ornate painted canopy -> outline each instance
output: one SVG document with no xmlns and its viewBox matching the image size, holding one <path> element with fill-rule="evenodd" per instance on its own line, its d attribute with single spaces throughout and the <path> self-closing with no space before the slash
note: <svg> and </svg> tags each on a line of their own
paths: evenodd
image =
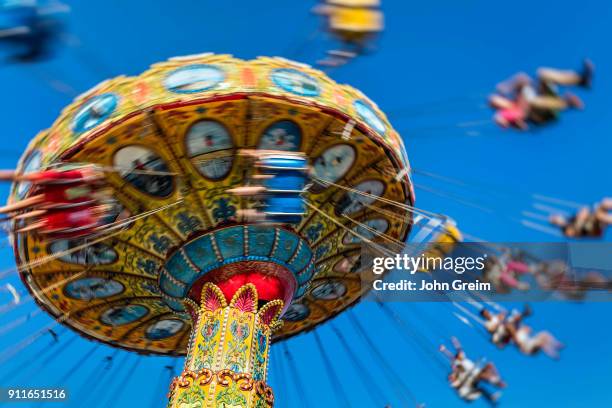
<svg viewBox="0 0 612 408">
<path fill-rule="evenodd" d="M 280 58 L 262 58 L 246 61 L 223 55 L 208 55 L 175 58 L 155 65 L 139 76 L 110 79 L 84 94 L 64 110 L 54 124 L 31 142 L 17 169 L 26 172 L 48 167 L 58 162 L 93 163 L 116 170 L 107 174 L 107 181 L 123 211 L 134 217 L 132 222 L 103 241 L 92 243 L 78 239 L 46 241 L 35 233 L 15 236 L 15 250 L 23 279 L 39 303 L 59 320 L 87 337 L 143 353 L 185 354 L 189 338 L 191 320 L 168 296 L 159 285 L 171 286 L 163 270 L 179 249 L 188 250 L 189 243 L 213 232 L 216 241 L 227 247 L 242 245 L 236 256 L 246 257 L 256 249 L 263 255 L 281 257 L 296 277 L 310 268 L 308 280 L 297 280 L 293 302 L 285 313 L 283 326 L 276 334 L 276 340 L 308 330 L 358 301 L 363 290 L 356 272 L 361 240 L 347 231 L 354 230 L 375 242 L 381 240 L 373 231 L 381 231 L 396 240 L 404 240 L 410 229 L 411 218 L 387 205 L 344 189 L 348 188 L 412 205 L 413 193 L 409 177 L 395 177 L 410 167 L 403 143 L 378 107 L 358 90 L 335 82 L 318 70 Z M 277 226 L 278 233 L 248 243 L 224 241 L 232 228 L 255 233 L 256 225 L 242 226 L 236 215 L 238 210 L 255 207 L 257 201 L 228 194 L 227 189 L 244 184 L 251 171 L 246 159 L 235 152 L 247 148 L 306 152 L 316 180 L 304 199 L 322 212 L 309 209 L 299 224 Z M 208 260 L 200 259 L 194 274 L 203 274 L 230 259 L 223 255 Z M 28 184 L 13 185 L 11 200 L 20 200 L 31 194 Z M 295 252 L 302 242 L 312 252 L 300 258 Z M 317 178 L 334 184 L 316 183 Z M 279 241 L 286 245 L 277 252 Z"/>
</svg>

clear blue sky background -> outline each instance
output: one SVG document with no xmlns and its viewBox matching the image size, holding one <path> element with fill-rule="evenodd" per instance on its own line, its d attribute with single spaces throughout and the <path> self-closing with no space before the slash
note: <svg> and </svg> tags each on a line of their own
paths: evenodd
<svg viewBox="0 0 612 408">
<path fill-rule="evenodd" d="M 468 234 L 492 241 L 548 241 L 556 238 L 522 227 L 516 220 L 532 203 L 531 192 L 588 203 L 612 193 L 610 162 L 612 143 L 612 56 L 608 39 L 612 38 L 612 3 L 599 0 L 518 0 L 508 3 L 486 0 L 435 0 L 427 1 L 385 0 L 386 31 L 379 42 L 379 51 L 330 73 L 336 80 L 356 86 L 376 101 L 402 133 L 414 168 L 471 182 L 470 189 L 416 175 L 417 184 L 497 210 L 491 214 L 424 190 L 417 190 L 417 206 L 451 215 Z M 69 30 L 82 44 L 62 51 L 54 61 L 34 67 L 1 67 L 0 72 L 2 132 L 0 136 L 0 166 L 11 169 L 30 138 L 49 125 L 71 97 L 54 91 L 45 83 L 48 78 L 61 80 L 80 93 L 110 75 L 137 74 L 153 63 L 173 56 L 209 51 L 249 58 L 261 55 L 280 55 L 313 64 L 330 44 L 324 35 L 313 36 L 320 24 L 309 12 L 315 1 L 255 0 L 92 1 L 70 1 Z M 522 356 L 512 349 L 499 351 L 454 317 L 449 304 L 394 305 L 396 310 L 434 344 L 446 337 L 457 334 L 472 356 L 486 356 L 495 361 L 509 384 L 501 403 L 503 407 L 611 407 L 612 352 L 610 348 L 610 303 L 536 303 L 532 326 L 549 329 L 567 345 L 560 362 Z M 72 391 L 71 407 L 97 407 L 164 406 L 169 358 L 142 358 L 119 351 L 111 371 L 101 371 L 102 359 L 115 351 L 79 338 L 64 346 L 74 335 L 66 330 L 59 345 L 49 348 L 50 338 L 44 336 L 0 367 L 0 377 L 10 376 L 10 385 L 64 385 Z M 555 126 L 524 134 L 499 130 L 484 121 L 492 115 L 484 105 L 484 97 L 497 82 L 520 70 L 531 72 L 541 65 L 575 68 L 586 55 L 594 60 L 598 69 L 594 90 L 583 94 L 588 110 L 569 113 Z M 463 405 L 445 383 L 445 374 L 424 351 L 406 342 L 373 304 L 362 304 L 353 310 L 414 394 L 429 407 L 454 407 Z M 272 354 L 271 382 L 277 391 L 278 407 L 337 406 L 335 394 L 311 333 L 287 342 L 305 389 L 296 391 L 290 364 L 278 361 L 281 347 Z M 353 407 L 401 406 L 393 387 L 384 381 L 383 372 L 344 315 L 333 321 L 345 333 L 354 355 L 366 365 L 384 393 L 377 404 L 371 402 L 346 354 L 327 323 L 319 330 Z M 0 338 L 0 350 L 6 350 L 50 322 L 42 313 L 17 330 Z M 31 304 L 0 316 L 0 326 L 34 310 Z M 14 265 L 11 250 L 3 243 L 0 264 L 2 271 Z M 91 388 L 97 371 L 101 377 L 97 388 Z M 12 373 L 21 366 L 21 376 Z M 0 186 L 5 197 L 8 186 Z"/>
</svg>

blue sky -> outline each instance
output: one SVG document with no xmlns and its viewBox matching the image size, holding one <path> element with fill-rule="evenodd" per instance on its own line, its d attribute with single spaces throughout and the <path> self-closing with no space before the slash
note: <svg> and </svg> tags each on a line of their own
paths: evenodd
<svg viewBox="0 0 612 408">
<path fill-rule="evenodd" d="M 378 103 L 404 137 L 413 168 L 469 182 L 469 189 L 415 174 L 416 184 L 496 210 L 491 214 L 444 196 L 417 189 L 417 206 L 453 216 L 466 233 L 495 242 L 547 241 L 558 239 L 523 227 L 515 219 L 533 204 L 533 192 L 588 204 L 610 194 L 612 56 L 608 41 L 612 36 L 612 4 L 598 0 L 517 0 L 507 4 L 485 0 L 437 0 L 425 1 L 385 0 L 386 31 L 378 43 L 378 51 L 331 73 L 333 78 L 359 88 Z M 320 22 L 308 13 L 315 1 L 251 0 L 198 1 L 70 1 L 69 30 L 81 45 L 61 51 L 55 60 L 33 67 L 0 67 L 1 103 L 0 166 L 11 169 L 31 137 L 50 124 L 72 97 L 49 88 L 47 79 L 56 78 L 80 93 L 108 76 L 139 73 L 153 63 L 173 56 L 210 51 L 250 58 L 260 55 L 280 55 L 312 64 L 330 44 L 324 34 L 314 35 Z M 609 383 L 612 372 L 609 318 L 612 307 L 609 303 L 535 303 L 531 325 L 552 331 L 567 346 L 558 362 L 541 357 L 528 358 L 511 349 L 498 351 L 477 332 L 454 319 L 449 304 L 397 304 L 392 306 L 427 339 L 431 347 L 444 337 L 457 335 L 472 356 L 487 356 L 496 363 L 509 384 L 502 400 L 502 407 L 612 407 Z M 168 358 L 142 358 L 120 351 L 97 387 L 89 390 L 104 358 L 115 351 L 77 337 L 59 353 L 48 347 L 50 339 L 44 336 L 0 367 L 0 377 L 11 376 L 11 384 L 66 385 L 74 395 L 70 406 L 127 407 L 137 404 L 163 407 L 167 381 L 164 367 L 174 361 Z M 520 70 L 532 73 L 540 65 L 575 68 L 586 55 L 598 65 L 594 90 L 581 93 L 588 108 L 583 112 L 569 112 L 555 126 L 524 134 L 499 130 L 484 121 L 492 115 L 484 105 L 485 96 L 497 82 Z M 429 407 L 455 407 L 463 404 L 444 383 L 446 372 L 420 349 L 406 342 L 373 303 L 356 306 L 354 313 L 415 395 Z M 305 389 L 297 393 L 288 362 L 271 362 L 271 382 L 277 391 L 278 407 L 336 406 L 336 398 L 312 334 L 305 334 L 287 342 Z M 354 354 L 372 373 L 384 395 L 375 406 L 360 384 L 357 373 L 328 323 L 318 330 L 353 407 L 401 406 L 393 387 L 384 381 L 384 373 L 344 315 L 332 323 L 344 332 Z M 0 339 L 0 350 L 5 350 L 45 326 L 51 320 L 41 314 Z M 34 310 L 32 303 L 0 317 L 0 326 Z M 2 243 L 1 271 L 13 266 L 12 252 Z M 13 373 L 20 366 L 24 377 L 36 374 L 27 382 Z M 64 343 L 74 336 L 68 332 L 60 335 Z M 277 347 L 271 358 L 282 356 L 282 348 Z M 110 400 L 119 391 L 119 402 Z M 0 186 L 5 197 L 8 186 Z"/>
</svg>

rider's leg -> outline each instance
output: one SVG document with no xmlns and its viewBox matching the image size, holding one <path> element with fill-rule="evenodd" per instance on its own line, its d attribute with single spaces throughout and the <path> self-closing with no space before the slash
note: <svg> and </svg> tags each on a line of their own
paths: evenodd
<svg viewBox="0 0 612 408">
<path fill-rule="evenodd" d="M 508 261 L 507 264 L 507 269 L 511 270 L 514 272 L 521 274 L 525 274 L 530 272 L 530 267 L 526 263 L 518 261 Z"/>
<path fill-rule="evenodd" d="M 16 230 L 16 232 L 20 233 L 32 231 L 43 228 L 43 227 L 47 224 L 43 221 L 35 223 L 34 223 L 20 229 Z"/>
<path fill-rule="evenodd" d="M 506 268 L 505 268 L 500 276 L 500 281 L 505 285 L 511 288 L 516 288 L 520 286 L 521 282 Z"/>
<path fill-rule="evenodd" d="M 496 109 L 510 109 L 514 107 L 514 102 L 508 98 L 495 94 L 494 94 L 489 97 L 489 102 L 490 106 Z"/>
<path fill-rule="evenodd" d="M 563 70 L 552 68 L 548 68 L 544 67 L 537 70 L 537 74 L 538 78 L 542 81 L 551 82 L 560 85 L 572 86 L 579 85 L 582 81 L 582 75 L 575 71 L 571 70 Z"/>
<path fill-rule="evenodd" d="M 21 210 L 34 205 L 41 204 L 44 200 L 44 195 L 40 194 L 35 196 L 24 199 L 17 202 L 0 207 L 0 213 L 6 213 Z"/>
<path fill-rule="evenodd" d="M 568 108 L 568 102 L 561 97 L 553 96 L 535 96 L 528 101 L 531 107 L 538 109 L 556 111 L 564 110 Z"/>
<path fill-rule="evenodd" d="M 612 224 L 612 198 L 604 198 L 601 202 L 597 207 L 596 212 L 595 212 L 598 219 L 603 223 L 608 225 Z"/>
</svg>

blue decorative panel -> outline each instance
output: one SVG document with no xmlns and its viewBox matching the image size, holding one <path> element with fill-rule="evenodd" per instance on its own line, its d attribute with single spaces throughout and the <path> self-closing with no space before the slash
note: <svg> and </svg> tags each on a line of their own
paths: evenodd
<svg viewBox="0 0 612 408">
<path fill-rule="evenodd" d="M 299 242 L 299 238 L 295 235 L 281 229 L 279 229 L 278 233 L 279 235 L 277 247 L 272 257 L 281 260 L 285 262 L 289 261 L 295 252 L 298 246 Z"/>
<path fill-rule="evenodd" d="M 314 270 L 314 266 L 312 263 L 307 269 L 297 276 L 298 284 L 302 285 L 308 282 L 312 278 Z"/>
<path fill-rule="evenodd" d="M 185 310 L 185 309 L 182 303 L 177 300 L 171 299 L 164 297 L 163 299 L 164 301 L 172 310 L 181 312 Z"/>
<path fill-rule="evenodd" d="M 180 287 L 172 282 L 168 277 L 164 271 L 160 277 L 160 287 L 164 293 L 170 296 L 175 297 L 181 298 L 184 294 L 185 287 Z"/>
<path fill-rule="evenodd" d="M 275 234 L 274 229 L 270 228 L 253 226 L 249 226 L 248 234 L 249 248 L 249 255 L 260 256 L 268 256 L 272 249 L 274 242 Z"/>
<path fill-rule="evenodd" d="M 210 236 L 207 235 L 199 238 L 191 242 L 184 247 L 184 251 L 187 255 L 193 264 L 202 270 L 218 262 L 211 240 Z"/>
<path fill-rule="evenodd" d="M 289 269 L 293 273 L 298 285 L 295 296 L 299 297 L 304 295 L 314 271 L 314 266 L 311 262 L 313 254 L 307 242 L 294 232 L 273 226 L 252 225 L 248 226 L 235 226 L 224 228 L 196 238 L 174 253 L 165 265 L 159 281 L 159 285 L 164 295 L 162 300 L 175 311 L 185 310 L 180 300 L 188 294 L 191 287 L 199 278 L 220 267 L 237 262 L 250 261 L 258 261 L 275 263 Z M 245 236 L 248 236 L 247 243 L 248 252 L 245 254 Z M 217 258 L 216 248 L 221 256 Z"/>
<path fill-rule="evenodd" d="M 192 266 L 188 263 L 181 251 L 179 250 L 174 254 L 166 264 L 166 269 L 173 277 L 182 282 L 186 283 L 190 283 L 197 275 L 197 271 L 194 271 Z"/>
<path fill-rule="evenodd" d="M 138 304 L 134 305 L 114 306 L 101 313 L 100 320 L 103 324 L 113 326 L 119 326 L 131 323 L 136 321 L 147 315 L 150 311 L 147 307 Z"/>
<path fill-rule="evenodd" d="M 299 250 L 298 254 L 295 257 L 292 263 L 290 268 L 294 273 L 298 273 L 306 267 L 310 261 L 312 257 L 312 252 L 307 245 L 303 244 Z"/>
<path fill-rule="evenodd" d="M 223 258 L 226 259 L 238 257 L 244 255 L 244 241 L 243 236 L 244 232 L 241 226 L 223 229 L 215 233 L 216 242 Z"/>
</svg>

